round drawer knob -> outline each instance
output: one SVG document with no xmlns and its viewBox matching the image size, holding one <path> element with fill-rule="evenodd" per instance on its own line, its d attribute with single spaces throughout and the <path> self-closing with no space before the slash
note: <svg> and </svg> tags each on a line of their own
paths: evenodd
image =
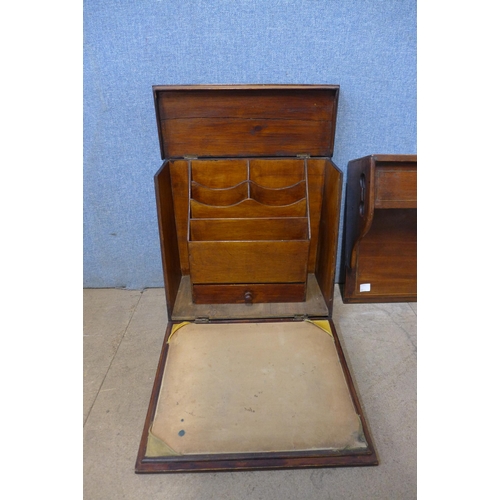
<svg viewBox="0 0 500 500">
<path fill-rule="evenodd" d="M 246 304 L 251 304 L 253 299 L 253 295 L 251 291 L 246 291 L 244 295 L 244 299 Z"/>
</svg>

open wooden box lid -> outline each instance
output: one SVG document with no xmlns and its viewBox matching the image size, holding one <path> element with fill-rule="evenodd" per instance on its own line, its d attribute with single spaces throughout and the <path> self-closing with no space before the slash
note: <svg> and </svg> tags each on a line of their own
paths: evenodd
<svg viewBox="0 0 500 500">
<path fill-rule="evenodd" d="M 165 279 L 169 317 L 174 321 L 195 320 L 199 318 L 224 319 L 288 318 L 298 316 L 331 317 L 342 182 L 342 172 L 330 161 L 333 152 L 339 89 L 339 85 L 204 85 L 200 86 L 154 86 L 153 90 L 161 153 L 162 158 L 170 163 L 155 178 L 157 193 Z M 188 215 L 189 194 L 187 173 L 198 167 L 202 170 L 233 169 L 232 165 L 243 160 L 247 162 L 249 173 L 256 167 L 261 173 L 268 169 L 282 177 L 290 165 L 307 171 L 307 216 L 310 220 L 310 245 L 306 299 L 302 302 L 276 303 L 233 304 L 216 306 L 192 302 L 191 275 L 188 246 Z M 282 188 L 281 184 L 266 187 Z M 175 206 L 174 214 L 168 206 Z"/>
<path fill-rule="evenodd" d="M 333 155 L 336 119 L 339 89 L 339 85 L 254 85 L 228 86 L 211 85 L 207 86 L 153 86 L 160 146 L 162 159 L 191 156 L 202 157 L 256 157 L 260 156 L 283 157 L 305 154 L 312 156 L 329 157 Z"/>
</svg>

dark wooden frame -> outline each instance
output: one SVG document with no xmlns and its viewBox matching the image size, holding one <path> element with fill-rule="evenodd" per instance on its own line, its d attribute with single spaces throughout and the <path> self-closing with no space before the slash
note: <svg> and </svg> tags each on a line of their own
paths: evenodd
<svg viewBox="0 0 500 500">
<path fill-rule="evenodd" d="M 359 400 L 355 388 L 335 327 L 331 319 L 329 319 L 330 325 L 342 368 L 356 411 L 360 417 L 367 445 L 367 450 L 361 453 L 351 452 L 312 451 L 251 453 L 243 454 L 214 454 L 161 457 L 149 458 L 145 456 L 149 429 L 152 424 L 154 416 L 168 354 L 168 345 L 167 341 L 174 323 L 168 323 L 165 338 L 157 370 L 152 393 L 140 443 L 135 469 L 137 473 L 180 472 L 196 472 L 281 469 L 321 467 L 348 466 L 377 465 L 378 460 L 369 429 Z M 276 320 L 260 320 L 257 322 L 276 322 Z M 222 321 L 218 323 L 235 323 L 238 321 Z"/>
</svg>

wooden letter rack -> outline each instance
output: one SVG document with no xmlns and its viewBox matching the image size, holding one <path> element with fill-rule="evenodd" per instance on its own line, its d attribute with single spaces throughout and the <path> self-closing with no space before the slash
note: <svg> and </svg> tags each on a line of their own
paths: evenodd
<svg viewBox="0 0 500 500">
<path fill-rule="evenodd" d="M 168 324 L 136 462 L 136 472 L 208 471 L 377 464 L 376 454 L 332 319 L 334 280 L 343 174 L 332 162 L 339 86 L 257 85 L 252 86 L 157 86 L 153 88 L 161 154 L 164 162 L 155 179 Z"/>
</svg>

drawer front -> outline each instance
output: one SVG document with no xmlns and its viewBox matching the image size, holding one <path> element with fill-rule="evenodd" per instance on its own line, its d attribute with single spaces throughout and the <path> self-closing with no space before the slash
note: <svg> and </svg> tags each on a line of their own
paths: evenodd
<svg viewBox="0 0 500 500">
<path fill-rule="evenodd" d="M 375 208 L 417 208 L 417 172 L 416 168 L 406 168 L 382 167 L 376 169 L 375 180 Z"/>
<path fill-rule="evenodd" d="M 223 304 L 227 303 L 236 304 L 244 304 L 276 302 L 301 302 L 305 301 L 306 293 L 306 283 L 278 283 L 274 284 L 240 284 L 198 285 L 194 284 L 192 287 L 193 302 L 196 304 Z"/>
<path fill-rule="evenodd" d="M 306 281 L 309 246 L 309 240 L 299 240 L 297 241 L 195 241 L 189 242 L 190 273 L 192 282 L 196 284 L 237 283 L 294 283 Z"/>
</svg>

